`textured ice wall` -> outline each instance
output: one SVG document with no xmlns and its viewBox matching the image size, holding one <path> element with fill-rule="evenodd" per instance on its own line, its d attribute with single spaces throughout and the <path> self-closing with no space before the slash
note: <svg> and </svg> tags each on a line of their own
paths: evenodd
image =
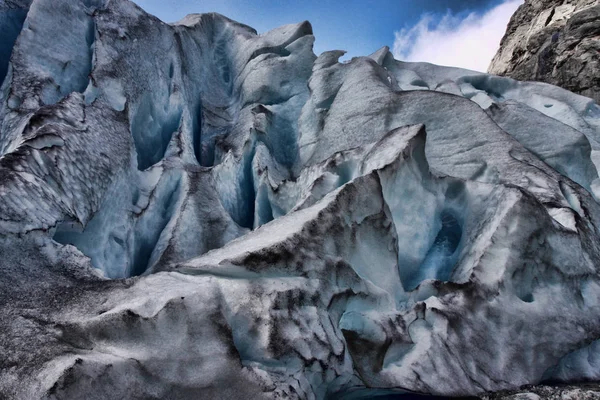
<svg viewBox="0 0 600 400">
<path fill-rule="evenodd" d="M 596 366 L 600 293 L 598 180 L 600 109 L 592 100 L 546 84 L 526 83 L 464 70 L 394 60 L 387 48 L 339 64 L 340 50 L 314 56 L 312 28 L 308 22 L 285 26 L 258 36 L 253 29 L 216 14 L 192 15 L 175 24 L 165 24 L 126 0 L 96 1 L 36 0 L 31 4 L 0 1 L 0 10 L 15 10 L 26 19 L 1 18 L 0 30 L 15 33 L 22 28 L 9 55 L 0 99 L 0 346 L 0 394 L 12 398 L 277 398 L 323 398 L 362 387 L 395 388 L 444 395 L 464 395 L 513 388 L 547 379 L 598 379 Z"/>
</svg>

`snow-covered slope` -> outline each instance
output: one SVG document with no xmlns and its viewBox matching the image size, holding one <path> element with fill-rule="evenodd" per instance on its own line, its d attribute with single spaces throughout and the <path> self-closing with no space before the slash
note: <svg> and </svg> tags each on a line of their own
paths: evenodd
<svg viewBox="0 0 600 400">
<path fill-rule="evenodd" d="M 600 108 L 588 99 L 547 84 L 520 82 L 470 71 L 394 60 L 387 48 L 340 64 L 340 50 L 314 56 L 312 28 L 308 22 L 285 26 L 263 34 L 216 14 L 192 15 L 175 24 L 165 24 L 126 0 L 35 0 L 31 3 L 0 0 L 0 31 L 14 34 L 14 48 L 0 51 L 0 66 L 6 65 L 0 103 L 0 396 L 23 399 L 46 398 L 336 398 L 359 388 L 396 388 L 442 395 L 466 395 L 514 388 L 548 379 L 599 379 L 600 295 L 600 180 Z"/>
</svg>

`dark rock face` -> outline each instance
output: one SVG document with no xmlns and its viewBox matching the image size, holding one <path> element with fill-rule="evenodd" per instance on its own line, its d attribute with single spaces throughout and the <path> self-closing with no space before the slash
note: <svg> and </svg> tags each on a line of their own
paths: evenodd
<svg viewBox="0 0 600 400">
<path fill-rule="evenodd" d="M 563 87 L 573 92 L 592 98 L 600 103 L 600 3 L 596 0 L 526 0 L 512 17 L 500 47 L 489 68 L 489 73 L 511 77 L 520 80 L 541 81 Z"/>
<path fill-rule="evenodd" d="M 600 399 L 600 385 L 597 383 L 583 383 L 576 385 L 558 385 L 560 384 L 525 387 L 518 391 L 500 392 L 490 395 L 482 396 L 482 400 L 561 400 L 565 399 L 580 400 L 596 400 Z"/>
</svg>

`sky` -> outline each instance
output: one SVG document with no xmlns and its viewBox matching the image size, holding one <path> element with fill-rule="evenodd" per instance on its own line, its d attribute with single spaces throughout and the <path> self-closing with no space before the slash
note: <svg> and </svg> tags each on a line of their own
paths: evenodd
<svg viewBox="0 0 600 400">
<path fill-rule="evenodd" d="M 189 13 L 216 12 L 255 28 L 260 34 L 281 25 L 309 20 L 316 38 L 314 50 L 317 55 L 324 51 L 338 49 L 347 51 L 346 59 L 357 56 L 368 55 L 385 45 L 391 48 L 396 58 L 405 61 L 425 61 L 442 65 L 455 66 L 485 72 L 498 47 L 510 17 L 524 0 L 211 0 L 133 0 L 142 8 L 166 22 L 176 22 Z"/>
</svg>

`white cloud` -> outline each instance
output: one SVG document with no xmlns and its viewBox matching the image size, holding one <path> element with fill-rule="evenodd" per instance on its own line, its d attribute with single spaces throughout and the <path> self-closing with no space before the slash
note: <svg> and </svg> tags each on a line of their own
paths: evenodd
<svg viewBox="0 0 600 400">
<path fill-rule="evenodd" d="M 399 32 L 395 32 L 395 39 L 393 47 L 394 56 L 398 59 L 405 61 L 423 61 L 441 65 L 461 67 L 478 71 L 485 72 L 499 47 L 500 41 L 506 31 L 506 27 L 512 15 L 523 0 L 508 0 L 501 4 L 480 15 L 473 13 L 462 19 L 448 13 L 436 24 L 432 15 L 424 14 L 416 25 L 409 29 L 404 29 Z"/>
</svg>

